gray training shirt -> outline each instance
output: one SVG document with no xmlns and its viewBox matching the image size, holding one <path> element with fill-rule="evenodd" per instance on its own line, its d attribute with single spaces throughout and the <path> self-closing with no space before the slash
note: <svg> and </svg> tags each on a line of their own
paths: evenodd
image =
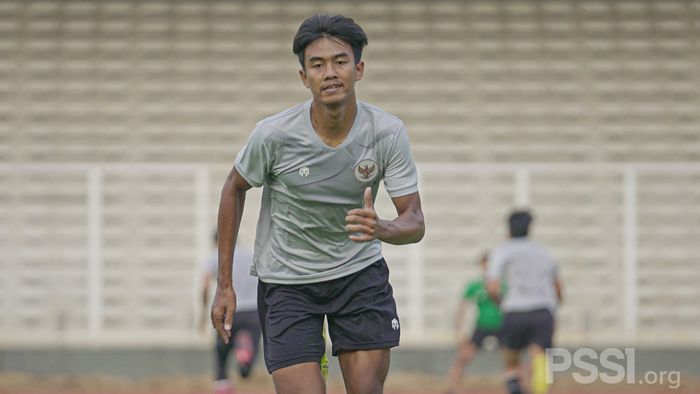
<svg viewBox="0 0 700 394">
<path fill-rule="evenodd" d="M 250 275 L 250 268 L 253 263 L 253 255 L 247 250 L 240 247 L 236 247 L 234 253 L 233 264 L 232 268 L 233 284 L 235 290 L 237 307 L 235 312 L 253 311 L 257 310 L 257 279 Z M 218 251 L 213 251 L 208 258 L 202 261 L 202 268 L 213 278 L 217 278 L 218 266 Z"/>
<path fill-rule="evenodd" d="M 398 118 L 374 106 L 359 101 L 353 126 L 344 141 L 336 147 L 330 147 L 321 140 L 312 127 L 310 116 L 311 100 L 260 121 L 236 159 L 235 168 L 248 183 L 255 187 L 264 186 L 255 244 L 255 263 L 251 272 L 267 283 L 296 284 L 321 282 L 349 275 L 362 269 L 381 258 L 381 241 L 351 242 L 345 228 L 345 217 L 349 210 L 363 207 L 364 188 L 371 186 L 374 201 L 379 183 L 382 179 L 390 197 L 398 197 L 417 192 L 417 175 L 404 125 Z"/>
<path fill-rule="evenodd" d="M 507 241 L 492 251 L 489 257 L 487 276 L 489 280 L 503 280 L 507 285 L 507 290 L 500 306 L 504 312 L 524 312 L 542 309 L 547 309 L 554 313 L 558 303 L 554 282 L 558 274 L 557 264 L 552 258 L 547 250 L 532 240 L 518 237 Z"/>
</svg>

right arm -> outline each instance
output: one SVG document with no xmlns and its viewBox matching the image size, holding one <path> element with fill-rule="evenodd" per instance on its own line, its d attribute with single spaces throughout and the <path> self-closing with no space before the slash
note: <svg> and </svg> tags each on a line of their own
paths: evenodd
<svg viewBox="0 0 700 394">
<path fill-rule="evenodd" d="M 554 285 L 557 298 L 559 304 L 563 303 L 563 292 L 561 280 L 557 277 L 554 282 Z"/>
<path fill-rule="evenodd" d="M 246 192 L 252 187 L 238 172 L 234 167 L 227 177 L 223 187 L 219 206 L 218 221 L 218 265 L 217 286 L 211 310 L 211 320 L 214 327 L 224 341 L 228 345 L 236 304 L 236 296 L 233 288 L 232 267 L 234 250 L 244 206 Z"/>
</svg>

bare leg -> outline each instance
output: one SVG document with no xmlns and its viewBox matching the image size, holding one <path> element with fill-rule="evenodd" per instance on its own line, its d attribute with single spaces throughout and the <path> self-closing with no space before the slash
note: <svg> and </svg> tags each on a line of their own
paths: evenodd
<svg viewBox="0 0 700 394">
<path fill-rule="evenodd" d="M 510 394 L 521 394 L 522 392 L 520 384 L 519 361 L 520 357 L 520 350 L 504 348 L 502 352 L 503 354 L 505 366 L 505 380 Z"/>
<path fill-rule="evenodd" d="M 320 369 L 320 364 L 317 362 L 308 362 L 294 365 L 276 370 L 272 372 L 272 377 L 277 394 L 325 394 L 326 390 L 325 382 L 322 377 Z"/>
<path fill-rule="evenodd" d="M 344 351 L 339 354 L 339 362 L 343 376 L 347 394 L 382 394 L 384 382 L 387 376 L 390 362 L 390 351 L 387 347 L 386 349 L 381 349 L 354 351 Z"/>
<path fill-rule="evenodd" d="M 519 360 L 519 375 L 521 387 L 530 387 L 531 371 L 531 365 L 532 355 L 531 350 L 529 347 L 528 350 L 523 352 Z"/>
<path fill-rule="evenodd" d="M 471 340 L 467 339 L 461 342 L 458 352 L 448 374 L 448 393 L 456 393 L 459 389 L 461 382 L 464 369 L 474 357 L 478 350 L 474 343 Z"/>
</svg>

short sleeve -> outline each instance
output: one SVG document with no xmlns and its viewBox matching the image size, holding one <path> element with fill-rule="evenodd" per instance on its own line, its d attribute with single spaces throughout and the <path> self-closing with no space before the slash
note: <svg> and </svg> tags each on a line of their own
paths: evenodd
<svg viewBox="0 0 700 394">
<path fill-rule="evenodd" d="M 464 295 L 464 299 L 473 299 L 477 290 L 478 290 L 478 283 L 474 282 L 470 282 L 465 289 Z"/>
<path fill-rule="evenodd" d="M 505 255 L 500 250 L 496 249 L 490 255 L 487 269 L 486 276 L 488 280 L 501 280 L 502 278 L 505 262 Z"/>
<path fill-rule="evenodd" d="M 390 197 L 398 197 L 414 193 L 418 191 L 418 183 L 416 167 L 410 152 L 410 147 L 407 134 L 402 124 L 397 131 L 389 147 L 388 156 L 388 160 L 385 171 L 384 178 L 385 187 Z"/>
<path fill-rule="evenodd" d="M 271 158 L 261 127 L 257 126 L 251 134 L 246 144 L 238 154 L 235 160 L 235 167 L 239 174 L 251 185 L 255 187 L 259 187 L 263 185 L 269 171 Z"/>
</svg>

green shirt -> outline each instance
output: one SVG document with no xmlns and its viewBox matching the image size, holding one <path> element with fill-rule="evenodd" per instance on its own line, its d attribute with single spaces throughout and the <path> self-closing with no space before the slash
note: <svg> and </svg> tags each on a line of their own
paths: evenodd
<svg viewBox="0 0 700 394">
<path fill-rule="evenodd" d="M 470 282 L 465 289 L 464 298 L 472 300 L 476 303 L 478 310 L 478 314 L 476 324 L 477 328 L 491 330 L 500 328 L 502 323 L 502 314 L 498 305 L 490 298 L 484 281 L 482 280 L 475 280 L 477 281 Z"/>
</svg>

